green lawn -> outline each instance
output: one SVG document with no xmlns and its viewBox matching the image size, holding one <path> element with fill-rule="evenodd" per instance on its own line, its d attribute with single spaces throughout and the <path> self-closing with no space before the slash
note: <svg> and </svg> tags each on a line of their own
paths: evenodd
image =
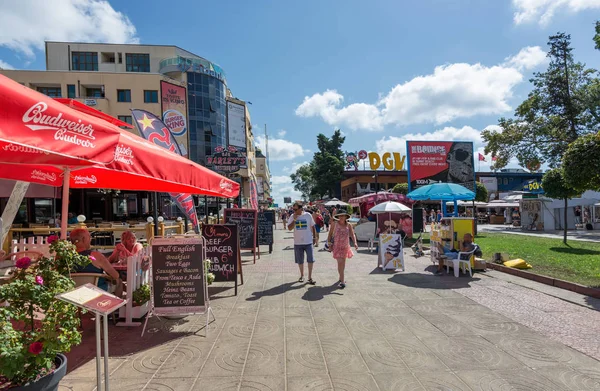
<svg viewBox="0 0 600 391">
<path fill-rule="evenodd" d="M 484 233 L 475 237 L 475 242 L 480 246 L 483 252 L 483 258 L 490 261 L 494 253 L 508 253 L 511 259 L 519 258 L 523 259 L 533 266 L 529 271 L 534 273 L 594 287 L 600 287 L 600 243 L 576 241 L 569 241 L 568 245 L 564 245 L 561 239 L 551 239 L 520 235 Z"/>
</svg>

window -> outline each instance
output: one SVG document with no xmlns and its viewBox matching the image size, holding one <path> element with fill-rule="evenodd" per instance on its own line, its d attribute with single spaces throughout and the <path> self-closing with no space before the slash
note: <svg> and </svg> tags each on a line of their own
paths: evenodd
<svg viewBox="0 0 600 391">
<path fill-rule="evenodd" d="M 88 71 L 98 71 L 98 54 L 94 52 L 72 52 L 72 66 L 73 70 Z"/>
<path fill-rule="evenodd" d="M 37 91 L 42 93 L 50 97 L 62 97 L 61 87 L 37 87 Z"/>
<path fill-rule="evenodd" d="M 122 53 L 118 53 L 118 63 L 121 64 L 122 62 Z"/>
<path fill-rule="evenodd" d="M 70 84 L 68 85 L 67 86 L 68 94 L 68 98 L 76 98 L 76 92 L 75 85 Z"/>
<path fill-rule="evenodd" d="M 104 96 L 104 95 L 101 88 L 87 88 L 87 97 L 90 98 L 103 98 Z"/>
<path fill-rule="evenodd" d="M 126 53 L 126 72 L 150 72 L 150 65 L 149 54 L 136 54 Z"/>
<path fill-rule="evenodd" d="M 131 90 L 117 90 L 117 101 L 120 102 L 131 102 Z"/>
<path fill-rule="evenodd" d="M 158 91 L 156 90 L 144 90 L 144 103 L 158 103 Z"/>
<path fill-rule="evenodd" d="M 132 116 L 128 115 L 119 115 L 118 118 L 121 121 L 129 124 L 132 125 Z"/>
</svg>

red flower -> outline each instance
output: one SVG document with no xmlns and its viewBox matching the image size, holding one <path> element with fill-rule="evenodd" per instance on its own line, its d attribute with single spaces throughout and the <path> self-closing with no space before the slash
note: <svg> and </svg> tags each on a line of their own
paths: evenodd
<svg viewBox="0 0 600 391">
<path fill-rule="evenodd" d="M 31 353 L 35 355 L 37 355 L 41 353 L 43 349 L 43 343 L 38 341 L 30 344 L 28 350 Z"/>
<path fill-rule="evenodd" d="M 59 239 L 57 235 L 50 235 L 47 239 L 47 243 L 50 244 L 51 244 Z"/>
<path fill-rule="evenodd" d="M 19 259 L 18 259 L 15 264 L 16 267 L 22 269 L 27 269 L 31 264 L 31 259 L 28 257 L 24 257 Z"/>
</svg>

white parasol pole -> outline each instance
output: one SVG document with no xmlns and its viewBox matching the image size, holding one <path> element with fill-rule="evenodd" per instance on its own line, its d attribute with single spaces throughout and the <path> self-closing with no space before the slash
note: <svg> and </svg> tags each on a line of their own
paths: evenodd
<svg viewBox="0 0 600 391">
<path fill-rule="evenodd" d="M 66 167 L 64 171 L 63 181 L 62 198 L 61 223 L 61 239 L 67 239 L 68 210 L 69 198 L 70 176 L 70 168 Z"/>
</svg>

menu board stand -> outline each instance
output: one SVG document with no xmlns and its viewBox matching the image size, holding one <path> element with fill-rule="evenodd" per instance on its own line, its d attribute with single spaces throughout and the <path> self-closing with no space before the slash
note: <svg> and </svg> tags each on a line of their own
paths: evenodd
<svg viewBox="0 0 600 391">
<path fill-rule="evenodd" d="M 237 297 L 238 287 L 238 273 L 240 276 L 243 285 L 243 277 L 238 229 L 237 225 L 231 224 L 206 224 L 202 226 L 202 235 L 206 243 L 206 258 L 212 262 L 208 270 L 215 275 L 215 282 L 229 282 L 233 281 L 235 285 L 235 294 Z"/>
<path fill-rule="evenodd" d="M 274 243 L 273 231 L 274 211 L 263 211 L 258 213 L 257 222 L 257 240 L 258 246 L 263 245 L 269 245 L 269 253 L 272 253 L 273 249 L 273 241 Z"/>
<path fill-rule="evenodd" d="M 224 222 L 227 224 L 235 224 L 238 226 L 238 230 L 241 250 L 251 250 L 254 258 L 252 262 L 256 263 L 257 249 L 258 251 L 258 257 L 260 260 L 260 249 L 257 238 L 257 209 L 227 208 L 224 211 Z"/>
<path fill-rule="evenodd" d="M 101 356 L 102 351 L 101 342 L 101 324 L 100 317 L 103 317 L 104 359 L 104 390 L 109 391 L 109 376 L 108 359 L 109 355 L 108 346 L 108 316 L 115 311 L 126 304 L 126 300 L 122 299 L 107 292 L 89 283 L 67 292 L 57 295 L 56 298 L 74 305 L 78 307 L 89 311 L 95 314 L 96 354 L 97 390 L 102 390 L 102 379 Z"/>
<path fill-rule="evenodd" d="M 150 316 L 155 316 L 162 321 L 161 316 L 179 315 L 206 314 L 206 331 L 207 333 L 211 314 L 214 322 L 216 319 L 210 305 L 204 267 L 204 261 L 206 257 L 206 244 L 204 238 L 196 234 L 165 237 L 154 237 L 151 243 L 152 249 L 151 276 L 152 280 L 151 299 L 151 308 L 145 320 L 142 332 L 143 337 Z"/>
</svg>

